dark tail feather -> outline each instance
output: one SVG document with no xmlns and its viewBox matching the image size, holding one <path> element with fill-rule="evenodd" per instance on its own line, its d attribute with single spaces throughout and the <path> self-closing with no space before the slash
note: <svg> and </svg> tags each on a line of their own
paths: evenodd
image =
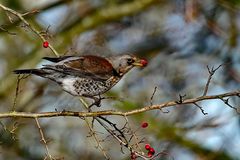
<svg viewBox="0 0 240 160">
<path fill-rule="evenodd" d="M 43 59 L 53 62 L 59 62 L 67 58 L 71 57 L 73 56 L 65 56 L 61 57 L 43 57 Z"/>
<path fill-rule="evenodd" d="M 14 70 L 13 72 L 16 74 L 33 74 L 41 76 L 48 74 L 42 70 L 38 69 L 23 69 L 21 70 Z"/>
</svg>

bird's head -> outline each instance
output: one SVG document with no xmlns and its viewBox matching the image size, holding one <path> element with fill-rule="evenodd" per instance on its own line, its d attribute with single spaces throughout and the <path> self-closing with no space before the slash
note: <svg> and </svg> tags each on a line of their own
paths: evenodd
<svg viewBox="0 0 240 160">
<path fill-rule="evenodd" d="M 117 72 L 120 76 L 122 76 L 126 73 L 131 69 L 136 66 L 139 67 L 145 67 L 147 65 L 147 61 L 144 59 L 140 59 L 135 56 L 131 55 L 118 55 L 120 56 L 116 56 L 108 58 L 108 59 L 112 65 L 113 67 Z"/>
</svg>

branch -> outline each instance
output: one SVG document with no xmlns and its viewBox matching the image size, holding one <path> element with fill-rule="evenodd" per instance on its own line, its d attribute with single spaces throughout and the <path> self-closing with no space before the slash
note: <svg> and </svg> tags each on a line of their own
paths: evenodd
<svg viewBox="0 0 240 160">
<path fill-rule="evenodd" d="M 105 128 L 108 132 L 109 133 L 121 144 L 119 145 L 122 145 L 129 149 L 132 153 L 133 149 L 133 147 L 129 144 L 123 132 L 118 128 L 117 128 L 115 124 L 109 121 L 105 118 L 100 116 L 101 117 L 97 117 L 96 119 L 99 123 L 99 124 Z M 149 159 L 143 155 L 143 153 L 136 151 L 134 151 L 134 155 L 135 154 L 140 157 L 144 159 Z M 101 120 L 103 120 L 113 127 L 114 129 L 115 130 L 111 130 L 108 126 L 104 124 Z M 117 131 L 120 135 L 118 135 L 113 131 Z"/>
<path fill-rule="evenodd" d="M 11 9 L 5 6 L 0 3 L 0 8 L 2 8 L 6 13 L 10 13 L 14 15 L 20 19 L 28 28 L 40 38 L 43 42 L 47 41 L 45 37 L 41 34 L 41 32 L 36 29 L 29 23 L 25 20 L 24 16 L 28 14 L 29 14 L 29 12 L 25 13 L 22 14 L 17 12 L 17 11 Z M 58 52 L 54 49 L 52 45 L 49 44 L 49 47 L 54 54 L 58 57 L 59 56 Z M 10 22 L 11 20 L 11 19 L 8 15 Z"/>
<path fill-rule="evenodd" d="M 101 152 L 102 152 L 104 156 L 107 160 L 110 159 L 105 150 L 104 149 L 104 148 L 101 144 L 101 143 L 98 137 L 97 136 L 96 132 L 93 128 L 88 120 L 89 119 L 85 119 L 85 121 L 88 127 L 90 132 L 90 136 L 93 136 L 97 144 L 96 148 L 99 148 Z"/>
<path fill-rule="evenodd" d="M 49 148 L 48 148 L 46 139 L 45 139 L 43 131 L 38 120 L 38 118 L 35 118 L 36 123 L 39 130 L 39 132 L 41 136 L 41 140 L 40 140 L 45 146 L 47 157 L 51 160 L 55 159 L 51 156 L 51 155 L 49 151 Z"/>
<path fill-rule="evenodd" d="M 214 70 L 214 67 L 211 68 L 211 71 L 210 69 L 207 65 L 207 67 L 209 74 L 209 75 L 204 91 L 203 96 L 206 96 L 207 94 L 210 83 L 211 80 L 216 71 L 222 66 L 222 64 L 220 65 L 216 68 Z"/>
<path fill-rule="evenodd" d="M 203 115 L 207 115 L 209 113 L 206 113 L 202 107 L 196 103 L 193 103 L 194 105 L 198 107 L 201 111 Z"/>
<path fill-rule="evenodd" d="M 97 145 L 96 147 L 100 149 L 106 159 L 110 159 L 106 152 L 101 144 L 101 143 L 98 137 L 97 136 L 96 132 L 93 127 L 94 126 L 92 126 L 94 122 L 95 118 L 94 116 L 92 120 L 92 125 L 90 123 L 88 119 L 86 119 L 88 118 L 84 119 L 89 129 L 91 136 L 93 136 L 97 144 Z M 79 98 L 81 99 L 79 99 L 82 104 L 83 104 L 84 108 L 88 110 L 90 112 L 91 110 L 88 106 L 87 102 L 81 97 Z"/>
<path fill-rule="evenodd" d="M 25 118 L 38 118 L 57 117 L 62 116 L 81 117 L 93 117 L 102 116 L 113 115 L 124 116 L 128 116 L 145 112 L 147 111 L 156 110 L 172 106 L 178 105 L 193 104 L 200 101 L 216 99 L 221 99 L 227 97 L 231 97 L 235 96 L 240 97 L 240 90 L 238 90 L 233 92 L 229 92 L 222 94 L 207 96 L 202 96 L 195 98 L 183 100 L 181 104 L 175 101 L 172 101 L 160 104 L 149 106 L 144 107 L 139 109 L 135 109 L 130 111 L 125 112 L 113 110 L 94 111 L 92 112 L 75 112 L 71 111 L 53 112 L 31 113 L 29 112 L 14 112 L 0 113 L 0 118 L 14 118 L 18 117 Z"/>
</svg>

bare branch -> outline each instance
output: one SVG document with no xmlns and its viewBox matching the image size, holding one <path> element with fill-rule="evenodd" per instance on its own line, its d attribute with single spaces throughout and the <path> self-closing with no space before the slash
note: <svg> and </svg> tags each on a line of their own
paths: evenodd
<svg viewBox="0 0 240 160">
<path fill-rule="evenodd" d="M 132 135 L 129 140 L 129 143 L 133 137 L 134 138 L 136 142 L 136 148 L 140 150 L 142 153 L 141 147 L 139 145 L 139 139 L 135 133 L 136 132 L 132 131 L 128 118 L 126 116 L 124 117 L 126 121 L 126 125 L 128 125 L 131 136 Z"/>
<path fill-rule="evenodd" d="M 182 104 L 183 102 L 183 98 L 186 97 L 186 94 L 183 95 L 179 94 L 179 100 L 178 101 L 174 101 L 178 104 Z"/>
<path fill-rule="evenodd" d="M 45 146 L 46 151 L 47 155 L 47 156 L 50 160 L 54 160 L 54 159 L 51 155 L 49 151 L 49 148 L 48 148 L 46 139 L 45 139 L 43 131 L 38 120 L 38 118 L 35 118 L 36 123 L 39 130 L 39 132 L 41 136 L 41 143 L 42 141 Z"/>
<path fill-rule="evenodd" d="M 101 117 L 97 117 L 96 119 L 99 123 L 101 125 L 121 144 L 122 147 L 122 145 L 129 149 L 131 153 L 135 153 L 138 156 L 144 159 L 149 159 L 143 155 L 143 153 L 136 151 L 134 151 L 133 147 L 129 145 L 129 144 L 125 136 L 122 132 L 122 131 L 117 128 L 116 125 L 109 121 L 105 118 L 100 116 Z M 112 130 L 105 124 L 101 121 L 101 119 L 103 120 L 112 126 L 117 131 L 121 134 L 120 136 L 115 133 L 114 130 Z M 123 137 L 124 141 L 122 140 Z M 120 138 L 121 136 L 122 138 Z"/>
<path fill-rule="evenodd" d="M 12 111 L 15 111 L 16 103 L 17 103 L 17 99 L 19 92 L 20 81 L 23 79 L 27 78 L 29 75 L 25 75 L 21 76 L 23 75 L 18 75 L 17 80 L 17 84 L 15 94 L 14 100 L 12 108 Z"/>
<path fill-rule="evenodd" d="M 157 89 L 156 85 L 154 88 L 154 90 L 150 99 L 150 105 L 153 105 L 153 99 Z"/>
<path fill-rule="evenodd" d="M 20 19 L 24 24 L 25 25 L 34 33 L 44 42 L 45 41 L 47 41 L 45 37 L 42 34 L 41 36 L 41 32 L 38 31 L 38 30 L 25 20 L 24 16 L 28 14 L 31 12 L 27 12 L 27 14 L 26 13 L 22 14 L 17 12 L 17 11 L 11 9 L 5 6 L 0 3 L 0 8 L 2 8 L 6 13 L 10 13 L 14 15 Z M 49 47 L 54 54 L 58 57 L 59 57 L 59 55 L 55 49 L 54 49 L 52 45 L 49 44 Z"/>
<path fill-rule="evenodd" d="M 91 125 L 88 120 L 89 119 L 85 119 L 85 121 L 91 133 L 91 134 L 94 138 L 97 144 L 96 148 L 99 148 L 103 154 L 106 159 L 110 159 L 103 147 L 100 142 L 102 140 L 98 140 L 100 139 L 98 138 L 96 132 Z"/>
<path fill-rule="evenodd" d="M 178 105 L 191 104 L 202 101 L 206 100 L 210 100 L 236 96 L 239 97 L 240 93 L 240 91 L 238 90 L 233 92 L 229 92 L 222 94 L 207 96 L 201 96 L 196 98 L 188 99 L 184 100 L 181 104 L 175 101 L 165 102 L 167 103 L 158 104 L 150 106 L 147 106 L 139 109 L 135 109 L 130 111 L 124 112 L 113 110 L 94 111 L 90 112 L 75 112 L 71 111 L 53 112 L 43 112 L 39 113 L 21 112 L 14 112 L 0 113 L 0 118 L 5 118 L 9 117 L 16 118 L 14 117 L 29 118 L 39 118 L 56 117 L 63 116 L 82 117 L 93 117 L 102 116 L 113 115 L 124 116 L 128 116 L 141 113 L 148 111 L 165 108 L 168 107 Z"/>
<path fill-rule="evenodd" d="M 93 117 L 92 122 L 92 124 L 89 123 L 88 119 L 84 119 L 89 129 L 91 134 L 94 138 L 97 144 L 97 148 L 99 148 L 103 154 L 106 159 L 110 159 L 110 158 L 107 154 L 100 142 L 101 140 L 100 141 L 96 134 L 96 132 L 93 128 L 93 124 L 95 119 L 95 117 Z M 88 105 L 86 101 L 82 98 L 79 99 L 81 103 L 82 103 L 86 110 L 87 108 L 88 112 L 91 112 L 91 109 Z"/>
<path fill-rule="evenodd" d="M 220 99 L 228 106 L 233 109 L 239 114 L 240 113 L 237 108 L 233 106 L 230 104 L 229 103 L 229 98 L 225 99 L 221 97 L 218 99 Z"/>
<path fill-rule="evenodd" d="M 202 107 L 196 103 L 192 103 L 199 108 L 203 114 L 203 115 L 207 115 L 209 113 L 206 113 Z"/>
<path fill-rule="evenodd" d="M 212 78 L 215 73 L 222 65 L 223 64 L 220 65 L 216 68 L 214 70 L 214 67 L 211 68 L 211 71 L 208 65 L 207 68 L 209 73 L 209 76 L 205 87 L 204 90 L 203 96 L 206 96 L 208 91 L 209 86 Z"/>
</svg>

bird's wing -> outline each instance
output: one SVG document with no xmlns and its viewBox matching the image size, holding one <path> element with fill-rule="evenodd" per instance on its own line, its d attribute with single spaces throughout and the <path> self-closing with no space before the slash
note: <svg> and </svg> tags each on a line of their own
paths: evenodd
<svg viewBox="0 0 240 160">
<path fill-rule="evenodd" d="M 86 77 L 99 80 L 106 80 L 113 76 L 117 74 L 116 72 L 109 61 L 104 58 L 97 56 L 83 56 L 79 57 L 69 57 L 53 65 L 46 65 L 45 68 L 50 68 L 59 72 L 65 73 L 65 74 L 77 76 L 82 77 Z"/>
<path fill-rule="evenodd" d="M 41 58 L 49 61 L 54 62 L 56 62 L 54 63 L 59 62 L 68 58 L 73 57 L 74 56 L 63 56 L 59 57 L 45 57 Z"/>
</svg>

